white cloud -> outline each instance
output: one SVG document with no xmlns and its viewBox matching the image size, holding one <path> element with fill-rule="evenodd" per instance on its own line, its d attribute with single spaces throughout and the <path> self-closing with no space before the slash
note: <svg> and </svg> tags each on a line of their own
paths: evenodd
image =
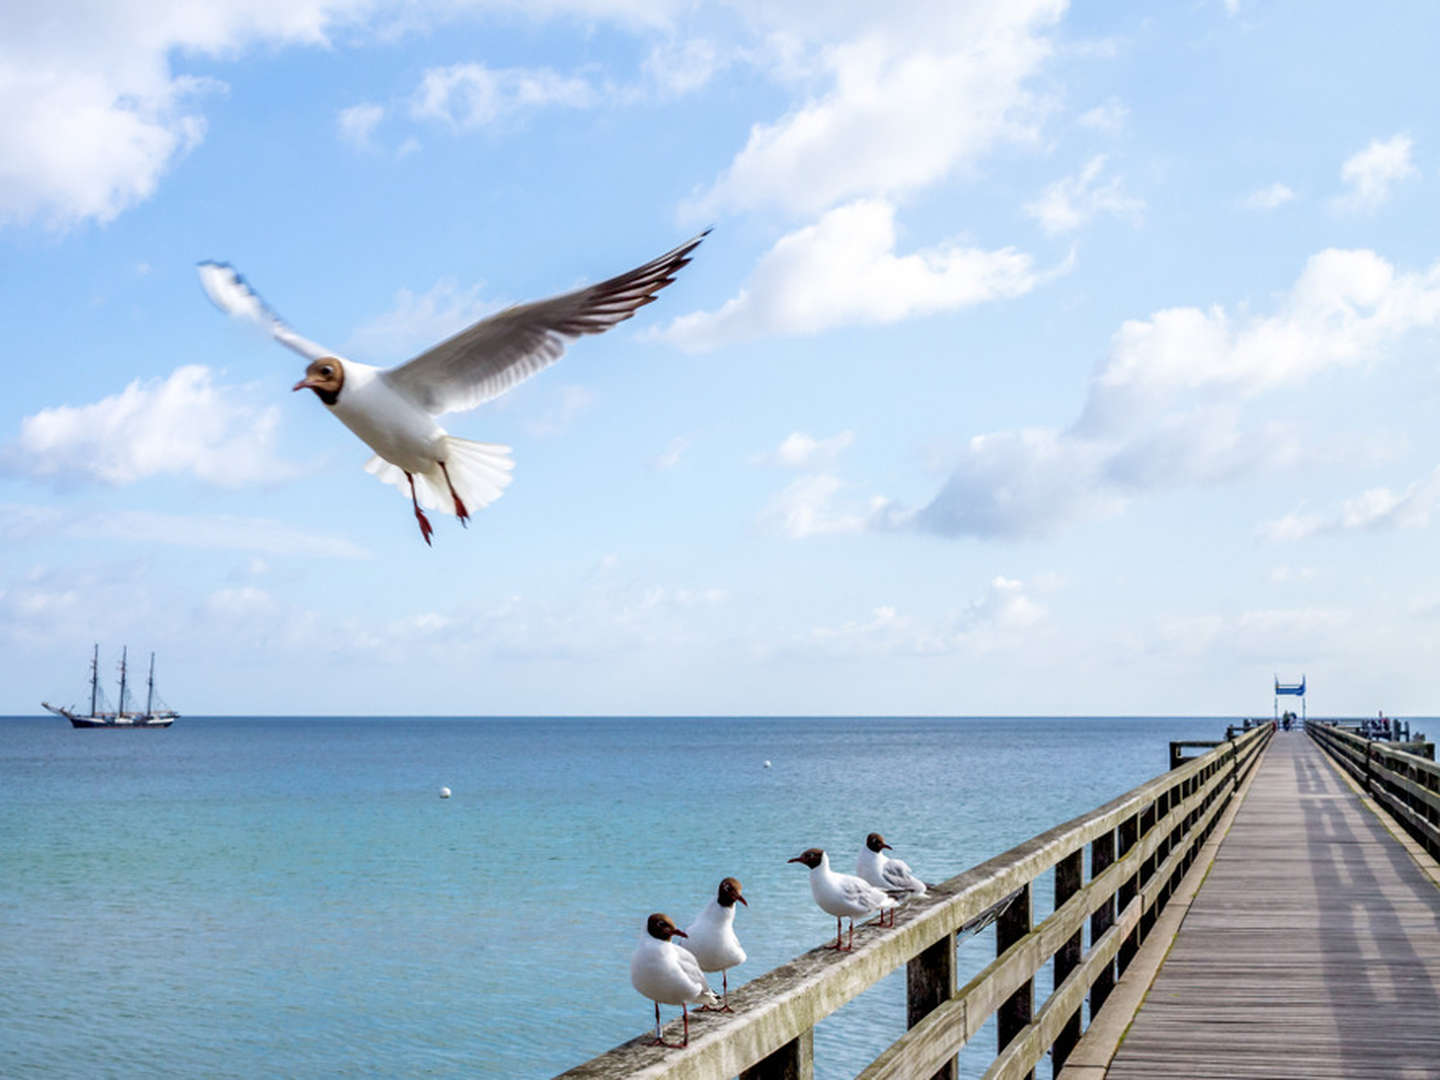
<svg viewBox="0 0 1440 1080">
<path fill-rule="evenodd" d="M 546 69 L 509 68 L 495 69 L 473 62 L 426 70 L 411 102 L 411 113 L 415 118 L 439 120 L 457 131 L 490 125 L 524 111 L 553 106 L 589 109 L 601 99 L 598 91 L 587 80 Z"/>
<path fill-rule="evenodd" d="M 371 103 L 362 103 L 340 110 L 337 120 L 339 136 L 341 140 L 362 151 L 374 150 L 373 133 L 384 117 L 386 111 L 383 106 Z"/>
<path fill-rule="evenodd" d="M 859 509 L 839 510 L 834 507 L 835 497 L 845 485 L 839 478 L 829 474 L 815 474 L 798 477 L 771 500 L 761 515 L 762 522 L 796 540 L 818 535 L 853 533 L 865 531 L 869 515 Z"/>
<path fill-rule="evenodd" d="M 228 487 L 268 483 L 293 475 L 296 469 L 274 457 L 273 444 L 280 413 L 276 406 L 255 406 L 242 387 L 216 385 L 209 367 L 186 364 L 164 379 L 135 380 L 120 392 L 89 405 L 48 407 L 22 420 L 18 439 L 5 448 L 1 459 L 12 471 L 33 477 L 82 480 L 122 486 L 156 475 L 190 475 L 207 482 Z"/>
<path fill-rule="evenodd" d="M 693 92 L 710 82 L 716 74 L 727 66 L 726 59 L 714 43 L 704 39 L 695 38 L 676 41 L 670 40 L 654 45 L 641 70 L 665 96 L 677 96 Z"/>
<path fill-rule="evenodd" d="M 777 464 L 784 467 L 799 468 L 832 461 L 854 442 L 854 433 L 848 429 L 828 438 L 818 439 L 803 432 L 793 432 L 784 439 L 775 451 L 754 456 L 750 459 L 753 464 Z"/>
<path fill-rule="evenodd" d="M 111 219 L 153 195 L 165 174 L 206 136 L 207 121 L 200 108 L 204 99 L 226 90 L 224 83 L 183 73 L 183 65 L 195 56 L 227 62 L 256 47 L 317 47 L 429 30 L 442 23 L 471 17 L 494 6 L 481 0 L 291 0 L 110 0 L 73 7 L 16 2 L 0 5 L 0 226 L 37 221 L 56 228 Z M 514 110 L 548 104 L 578 104 L 593 93 L 582 80 L 545 71 L 492 70 L 476 64 L 429 71 L 415 104 L 459 126 L 486 123 Z M 632 33 L 652 33 L 668 29 L 685 6 L 677 0 L 538 0 L 524 5 L 505 4 L 533 20 L 570 17 L 613 22 Z M 349 135 L 363 135 L 370 113 L 351 114 Z"/>
<path fill-rule="evenodd" d="M 1044 429 L 974 436 L 954 464 L 952 472 L 933 500 L 916 514 L 913 524 L 924 531 L 951 536 L 1020 537 L 1045 535 L 1076 518 L 1106 516 L 1121 511 L 1127 498 L 1105 482 L 1104 469 L 1109 448 L 1106 444 Z"/>
<path fill-rule="evenodd" d="M 1277 657 L 1306 657 L 1313 660 L 1353 646 L 1351 612 L 1330 608 L 1256 609 L 1235 615 L 1210 613 L 1156 618 L 1145 628 L 1141 650 L 1153 656 L 1184 658 L 1188 665 L 1203 656 L 1220 656 L 1251 663 L 1275 661 Z"/>
<path fill-rule="evenodd" d="M 1413 141 L 1407 134 L 1397 134 L 1386 140 L 1377 139 L 1345 161 L 1341 169 L 1341 180 L 1346 190 L 1333 201 L 1338 210 L 1353 212 L 1373 212 L 1389 200 L 1395 186 L 1403 180 L 1417 176 L 1418 172 L 1411 159 Z"/>
<path fill-rule="evenodd" d="M 1316 535 L 1335 534 L 1352 531 L 1383 531 L 1402 528 L 1420 528 L 1428 525 L 1431 513 L 1440 497 L 1440 466 L 1428 476 L 1411 484 L 1401 493 L 1383 487 L 1370 489 L 1342 502 L 1338 510 L 1327 514 L 1311 514 L 1291 513 L 1261 524 L 1260 535 L 1276 542 L 1294 541 Z"/>
<path fill-rule="evenodd" d="M 690 445 L 690 439 L 683 436 L 677 436 L 670 441 L 665 450 L 656 461 L 656 466 L 661 469 L 670 469 L 678 465 L 683 455 Z"/>
<path fill-rule="evenodd" d="M 1371 251 L 1330 249 L 1313 255 L 1274 315 L 1235 318 L 1218 307 L 1165 309 L 1144 320 L 1126 321 L 1114 337 L 1109 357 L 1095 378 L 1087 411 L 1088 421 L 1108 426 L 1135 407 L 1162 403 L 1184 393 L 1214 391 L 1243 398 L 1277 386 L 1298 383 L 1323 370 L 1367 362 L 1382 345 L 1411 330 L 1440 322 L 1440 262 L 1421 273 L 1399 273 L 1385 260 Z"/>
<path fill-rule="evenodd" d="M 901 20 L 882 7 L 846 6 L 831 15 L 809 6 L 774 5 L 752 11 L 753 18 L 770 21 L 773 36 L 791 43 L 791 68 L 812 72 L 824 89 L 778 120 L 753 126 L 746 145 L 711 187 L 691 200 L 685 212 L 705 220 L 723 211 L 777 205 L 791 211 L 813 214 L 861 196 L 895 196 L 926 187 L 969 165 L 999 140 L 1031 138 L 1042 107 L 1025 87 L 1053 51 L 1047 36 L 1066 8 L 1065 0 L 988 0 L 979 4 L 919 3 Z M 840 28 L 849 36 L 837 41 L 826 35 Z M 804 51 L 812 41 L 824 42 L 813 53 Z"/>
<path fill-rule="evenodd" d="M 1079 126 L 1107 134 L 1115 134 L 1122 131 L 1130 115 L 1129 107 L 1115 98 L 1110 99 L 1086 111 L 1078 116 L 1076 121 Z"/>
<path fill-rule="evenodd" d="M 1265 187 L 1256 190 L 1246 197 L 1243 204 L 1247 209 L 1258 210 L 1273 210 L 1293 200 L 1295 196 L 1293 190 L 1283 183 L 1277 181 Z"/>
<path fill-rule="evenodd" d="M 104 539 L 146 547 L 162 545 L 209 550 L 235 550 L 274 556 L 304 556 L 349 559 L 370 558 L 370 553 L 349 539 L 307 532 L 269 519 L 224 515 L 178 515 L 136 510 L 79 511 L 29 505 L 0 503 L 0 538 L 15 542 L 53 537 L 82 540 Z M 251 568 L 255 573 L 256 562 L 252 559 Z"/>
<path fill-rule="evenodd" d="M 1105 155 L 1096 155 L 1076 175 L 1064 178 L 1049 185 L 1039 198 L 1024 207 L 1026 213 L 1038 222 L 1047 233 L 1055 234 L 1074 231 L 1101 214 L 1116 216 L 1138 225 L 1144 213 L 1144 202 L 1126 194 L 1121 179 L 1116 177 L 1103 183 L 1098 182 L 1106 162 Z"/>
<path fill-rule="evenodd" d="M 701 311 L 680 316 L 655 335 L 688 350 L 703 350 L 765 336 L 811 334 L 848 325 L 876 325 L 1025 294 L 1040 281 L 1029 256 L 1012 248 L 989 251 L 949 242 L 903 255 L 897 254 L 894 207 L 881 200 L 861 200 L 828 212 L 818 222 L 784 236 L 762 257 L 742 291 L 715 311 Z"/>
<path fill-rule="evenodd" d="M 463 288 L 450 278 L 440 280 L 426 292 L 417 294 L 407 289 L 397 290 L 392 308 L 358 327 L 349 338 L 347 350 L 386 365 L 403 361 L 440 342 L 462 329 L 498 310 L 503 305 L 483 298 L 479 284 Z"/>
<path fill-rule="evenodd" d="M 223 90 L 223 84 L 178 73 L 173 68 L 185 54 L 226 57 L 257 43 L 320 45 L 334 28 L 348 24 L 371 3 L 367 0 L 293 0 L 287 3 L 257 4 L 244 0 L 218 0 L 203 5 L 116 0 L 68 17 L 43 6 L 8 4 L 0 11 L 0 140 L 0 224 L 38 221 L 61 228 L 86 220 L 105 222 L 153 194 L 163 174 L 203 139 L 207 124 L 198 107 L 203 97 Z"/>
<path fill-rule="evenodd" d="M 1185 485 L 1211 483 L 1292 463 L 1302 454 L 1291 427 L 1271 418 L 1249 421 L 1247 403 L 1270 389 L 1295 385 L 1326 369 L 1371 363 L 1405 333 L 1440 323 L 1440 263 L 1421 273 L 1401 273 L 1373 252 L 1328 250 L 1313 256 L 1272 315 L 1230 314 L 1220 307 L 1168 309 L 1122 325 L 1092 380 L 1082 412 L 1071 428 L 999 432 L 975 437 L 957 454 L 950 476 L 933 501 L 909 518 L 916 527 L 948 536 L 1010 537 L 1044 535 L 1076 519 L 1115 513 L 1138 494 Z M 1400 497 L 1386 492 L 1359 501 L 1335 518 L 1289 516 L 1267 525 L 1266 536 L 1292 539 L 1325 529 L 1330 521 L 1363 528 L 1410 521 L 1429 508 L 1429 482 Z"/>
<path fill-rule="evenodd" d="M 1021 646 L 1027 636 L 1044 627 L 1049 619 L 1049 610 L 1029 596 L 1024 582 L 999 576 L 989 582 L 983 593 L 958 609 L 937 618 L 924 619 L 902 613 L 893 605 L 879 605 L 864 618 L 844 621 L 840 625 L 813 627 L 799 645 L 799 649 L 838 656 L 899 655 L 935 656 L 962 652 L 974 654 Z"/>
</svg>

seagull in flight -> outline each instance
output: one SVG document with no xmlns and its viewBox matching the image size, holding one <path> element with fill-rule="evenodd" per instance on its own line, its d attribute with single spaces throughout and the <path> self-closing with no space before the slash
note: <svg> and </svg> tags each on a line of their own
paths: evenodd
<svg viewBox="0 0 1440 1080">
<path fill-rule="evenodd" d="M 452 437 L 435 420 L 436 415 L 467 410 L 494 399 L 557 361 L 572 338 L 604 331 L 629 318 L 671 282 L 709 232 L 709 228 L 662 256 L 600 283 L 535 302 L 510 307 L 477 322 L 399 366 L 383 369 L 348 359 L 299 335 L 262 300 L 239 273 L 227 263 L 204 261 L 196 267 L 205 293 L 224 313 L 257 325 L 310 362 L 294 390 L 310 389 L 327 409 L 375 452 L 364 468 L 379 479 L 409 493 L 423 539 L 430 546 L 433 529 L 424 510 L 453 513 L 464 526 L 474 510 L 496 500 L 513 478 L 510 447 Z"/>
</svg>

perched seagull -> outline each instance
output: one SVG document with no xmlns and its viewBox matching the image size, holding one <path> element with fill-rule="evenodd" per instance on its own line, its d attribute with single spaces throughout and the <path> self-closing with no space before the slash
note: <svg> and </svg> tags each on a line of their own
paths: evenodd
<svg viewBox="0 0 1440 1080">
<path fill-rule="evenodd" d="M 633 270 L 591 286 L 543 300 L 507 308 L 476 323 L 399 366 L 382 369 L 343 358 L 292 331 L 229 264 L 206 261 L 198 264 L 199 279 L 207 295 L 223 312 L 258 325 L 278 341 L 311 361 L 294 390 L 310 389 L 332 413 L 376 453 L 364 468 L 385 482 L 409 493 L 422 536 L 429 546 L 433 530 L 422 508 L 455 514 L 464 526 L 472 511 L 497 499 L 511 480 L 510 447 L 455 438 L 436 423 L 435 415 L 470 409 L 499 396 L 560 358 L 569 339 L 602 332 L 630 317 L 673 280 L 709 229 L 673 250 Z"/>
<path fill-rule="evenodd" d="M 693 954 L 703 972 L 721 971 L 722 975 L 722 1003 L 719 1011 L 732 1012 L 728 1002 L 728 967 L 740 965 L 747 959 L 733 928 L 736 902 L 749 906 L 741 892 L 741 883 L 733 877 L 726 877 L 719 884 L 717 897 L 706 906 L 684 932 L 682 946 Z"/>
<path fill-rule="evenodd" d="M 719 1000 L 709 988 L 695 956 L 672 941 L 672 937 L 686 937 L 685 932 L 678 929 L 666 914 L 654 912 L 648 919 L 645 935 L 631 956 L 630 975 L 632 984 L 639 993 L 655 1002 L 655 1039 L 652 1045 L 675 1046 L 664 1041 L 661 1031 L 659 1004 L 680 1005 L 684 1019 L 684 1040 L 680 1046 L 688 1046 L 688 1003 L 718 1004 Z"/>
<path fill-rule="evenodd" d="M 885 855 L 884 851 L 893 850 L 880 833 L 872 832 L 868 836 L 857 862 L 857 874 L 867 882 L 883 890 L 899 903 L 926 895 L 926 886 L 919 878 L 915 877 L 905 862 Z M 893 907 L 889 912 L 892 926 L 895 912 Z"/>
<path fill-rule="evenodd" d="M 802 864 L 810 868 L 810 884 L 813 897 L 819 908 L 837 918 L 837 939 L 830 948 L 847 950 L 853 948 L 854 919 L 893 908 L 898 902 L 884 891 L 856 876 L 833 872 L 830 868 L 827 854 L 819 848 L 811 848 L 787 862 Z M 849 936 L 845 945 L 841 945 L 841 917 L 850 918 Z"/>
</svg>

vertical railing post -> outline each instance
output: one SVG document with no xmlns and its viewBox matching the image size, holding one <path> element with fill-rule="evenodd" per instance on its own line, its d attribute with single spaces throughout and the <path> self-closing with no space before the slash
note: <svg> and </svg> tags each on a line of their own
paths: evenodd
<svg viewBox="0 0 1440 1080">
<path fill-rule="evenodd" d="M 1137 842 L 1139 835 L 1140 814 L 1136 814 L 1122 821 L 1117 828 L 1117 858 L 1123 858 Z M 1140 929 L 1138 924 L 1125 939 L 1118 951 L 1116 969 L 1118 975 L 1123 973 L 1138 950 Z M 1140 880 L 1138 871 L 1124 880 L 1117 891 L 1117 909 L 1122 912 L 1138 893 Z"/>
<path fill-rule="evenodd" d="M 1150 802 L 1140 816 L 1139 833 L 1141 837 L 1148 836 L 1156 826 L 1159 815 L 1162 811 L 1165 798 L 1163 793 L 1154 801 Z M 1141 861 L 1137 882 L 1137 892 L 1146 888 L 1153 878 L 1159 855 L 1158 850 Z M 1136 940 L 1137 945 L 1148 937 L 1156 916 L 1155 909 L 1151 906 L 1142 912 Z"/>
<path fill-rule="evenodd" d="M 939 1005 L 949 1000 L 955 994 L 956 938 L 952 931 L 924 950 L 908 962 L 906 975 L 907 997 L 907 1028 L 913 1028 Z M 942 1068 L 933 1074 L 932 1080 L 956 1080 L 956 1060 L 952 1057 Z"/>
<path fill-rule="evenodd" d="M 1115 862 L 1115 833 L 1112 829 L 1091 842 L 1090 875 L 1092 881 Z M 1097 975 L 1091 985 L 1089 999 L 1091 1020 L 1097 1014 L 1114 986 L 1114 966 L 1112 961 Z M 1090 927 L 1090 942 L 1092 947 L 1114 923 L 1116 915 L 1115 898 L 1112 894 L 1091 914 Z"/>
<path fill-rule="evenodd" d="M 1084 853 L 1083 846 L 1059 861 L 1056 866 L 1054 880 L 1054 909 L 1058 911 L 1082 886 Z M 1054 956 L 1054 988 L 1060 987 L 1066 977 L 1079 965 L 1082 955 L 1082 931 L 1078 928 L 1073 936 L 1064 943 Z M 1081 1035 L 1081 1015 L 1078 1007 L 1067 1020 L 1053 1044 L 1052 1052 L 1053 1068 L 1058 1074 Z"/>
<path fill-rule="evenodd" d="M 798 1036 L 755 1064 L 739 1073 L 739 1080 L 813 1080 L 813 1028 L 807 1029 Z"/>
<path fill-rule="evenodd" d="M 997 1052 L 1002 1051 L 1033 1019 L 1033 979 L 1029 979 L 1001 1004 L 997 1012 L 998 1046 Z M 1031 917 L 1031 883 L 1027 882 L 998 918 L 996 924 L 996 952 L 998 956 L 1029 934 L 1032 928 Z M 1033 1072 L 1027 1076 L 1033 1079 Z"/>
</svg>

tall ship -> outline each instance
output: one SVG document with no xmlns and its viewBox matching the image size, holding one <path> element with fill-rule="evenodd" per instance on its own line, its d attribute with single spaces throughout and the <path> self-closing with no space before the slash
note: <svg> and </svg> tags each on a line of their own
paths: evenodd
<svg viewBox="0 0 1440 1080">
<path fill-rule="evenodd" d="M 90 710 L 88 714 L 80 713 L 75 706 L 58 707 L 42 701 L 42 706 L 49 711 L 68 719 L 74 728 L 168 728 L 180 714 L 167 707 L 155 692 L 155 654 L 151 652 L 145 707 L 143 711 L 132 706 L 127 685 L 127 659 L 128 647 L 122 649 L 118 706 L 111 710 L 99 682 L 98 647 L 96 643 L 90 667 Z"/>
</svg>

